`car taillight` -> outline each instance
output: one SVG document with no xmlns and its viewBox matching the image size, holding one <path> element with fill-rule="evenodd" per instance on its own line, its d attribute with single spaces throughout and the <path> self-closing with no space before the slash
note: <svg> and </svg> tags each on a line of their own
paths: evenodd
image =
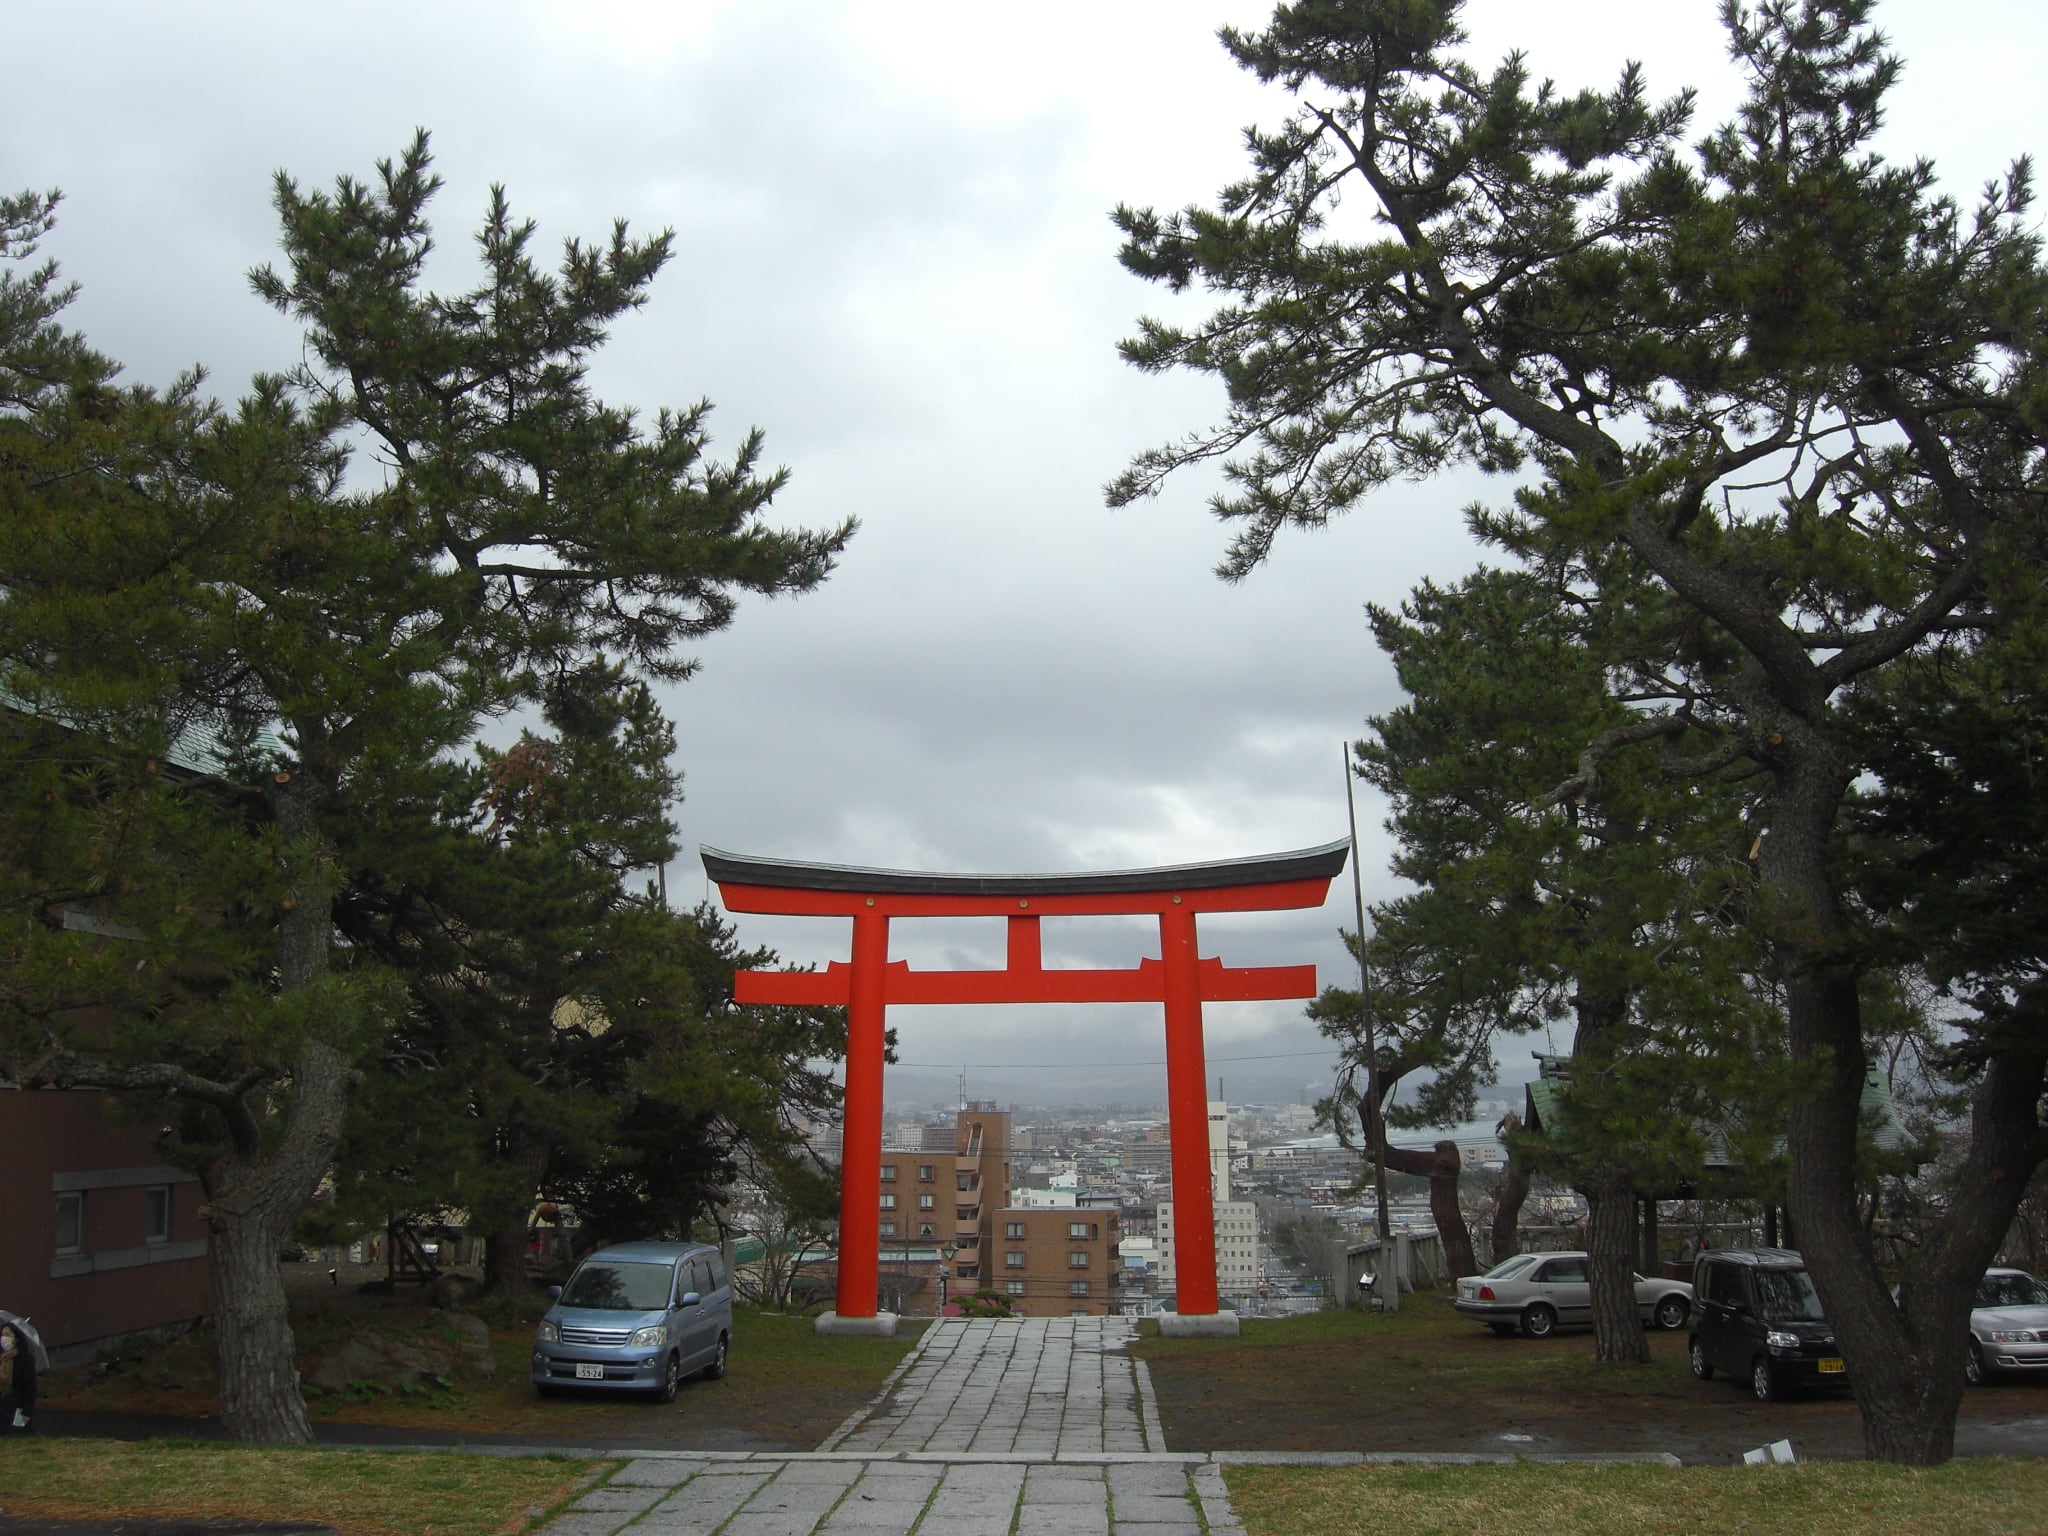
<svg viewBox="0 0 2048 1536">
<path fill-rule="evenodd" d="M 1487 1301 L 1496 1300 L 1495 1294 L 1491 1286 L 1482 1284 L 1478 1292 L 1478 1299 Z"/>
</svg>

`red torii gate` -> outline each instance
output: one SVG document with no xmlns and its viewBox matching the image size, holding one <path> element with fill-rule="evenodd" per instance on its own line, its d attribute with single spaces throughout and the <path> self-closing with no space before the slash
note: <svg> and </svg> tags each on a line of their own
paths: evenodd
<svg viewBox="0 0 2048 1536">
<path fill-rule="evenodd" d="M 850 961 L 832 961 L 823 972 L 754 971 L 737 974 L 736 998 L 747 1005 L 846 1006 L 848 1025 L 837 1309 L 818 1323 L 821 1331 L 892 1332 L 895 1318 L 878 1313 L 879 1226 L 885 1015 L 888 1004 L 1158 1002 L 1165 1008 L 1171 1180 L 1175 1196 L 1178 1332 L 1235 1332 L 1235 1317 L 1218 1314 L 1201 1003 L 1315 997 L 1314 965 L 1238 968 L 1198 956 L 1196 914 L 1319 907 L 1349 854 L 1348 840 L 1321 847 L 1262 857 L 1140 870 L 1040 875 L 935 874 L 757 858 L 702 848 L 703 862 L 728 911 L 852 918 Z M 888 958 L 891 917 L 1000 916 L 1007 918 L 1007 966 L 992 971 L 918 971 Z M 1039 921 L 1046 916 L 1156 915 L 1162 955 L 1119 970 L 1045 969 L 1041 959 Z"/>
</svg>

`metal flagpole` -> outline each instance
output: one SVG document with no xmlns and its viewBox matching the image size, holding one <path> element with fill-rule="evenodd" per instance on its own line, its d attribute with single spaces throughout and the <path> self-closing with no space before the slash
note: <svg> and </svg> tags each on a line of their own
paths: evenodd
<svg viewBox="0 0 2048 1536">
<path fill-rule="evenodd" d="M 1366 950 L 1366 930 L 1350 745 L 1347 741 L 1342 748 L 1350 839 L 1362 1005 L 1367 1055 L 1367 1090 L 1371 1103 L 1370 1127 L 1377 1127 L 1377 1136 L 1368 1130 L 1375 1176 L 1377 1233 L 1380 1243 L 1380 1271 L 1385 1275 L 1391 1241 L 1384 1156 L 1386 1135 L 1378 1079 L 1375 1014 L 1369 966 Z M 1387 1304 L 1398 1307 L 1398 1277 L 1394 1277 Z"/>
</svg>

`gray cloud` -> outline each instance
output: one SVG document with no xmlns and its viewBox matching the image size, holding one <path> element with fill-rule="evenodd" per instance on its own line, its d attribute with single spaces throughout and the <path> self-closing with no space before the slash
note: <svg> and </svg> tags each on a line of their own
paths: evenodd
<svg viewBox="0 0 2048 1536">
<path fill-rule="evenodd" d="M 417 124 L 431 127 L 443 176 L 437 281 L 466 281 L 467 231 L 497 180 L 548 241 L 605 235 L 614 216 L 677 232 L 675 263 L 597 363 L 599 389 L 645 410 L 711 397 L 725 444 L 757 424 L 795 476 L 777 511 L 792 523 L 863 519 L 842 571 L 813 597 L 746 607 L 731 631 L 704 642 L 702 675 L 675 691 L 689 851 L 668 873 L 676 900 L 704 894 L 695 844 L 800 858 L 947 870 L 1063 870 L 1231 857 L 1319 843 L 1344 834 L 1340 743 L 1395 697 L 1360 610 L 1472 563 L 1457 508 L 1504 488 L 1469 479 L 1396 489 L 1330 532 L 1285 540 L 1270 567 L 1233 589 L 1208 574 L 1225 541 L 1192 477 L 1149 506 L 1108 514 L 1099 490 L 1134 451 L 1210 421 L 1221 401 L 1199 381 L 1142 378 L 1116 360 L 1116 338 L 1174 303 L 1117 268 L 1109 205 L 1204 200 L 1242 168 L 1238 128 L 1276 107 L 1210 40 L 1215 21 L 1261 22 L 1265 5 L 1147 3 L 998 13 L 904 4 L 546 5 L 138 6 L 83 0 L 9 16 L 15 64 L 0 104 L 0 183 L 66 188 L 64 221 L 48 248 L 87 289 L 75 317 L 141 380 L 205 361 L 221 393 L 298 355 L 293 331 L 249 296 L 244 273 L 274 252 L 268 178 L 280 166 L 311 187 L 399 151 Z M 1889 130 L 1903 146 L 1933 149 L 1965 193 L 2027 144 L 2026 92 L 1973 90 L 1969 114 L 1952 110 L 1958 83 L 2008 68 L 1970 43 L 1998 35 L 2000 61 L 2039 57 L 2044 23 L 2005 0 L 1965 35 L 1933 0 L 1893 0 L 1880 17 L 1911 62 Z M 1107 1063 L 1156 1057 L 1157 1025 L 1144 1010 L 898 1010 L 905 1061 L 987 1063 L 970 1092 L 1088 1097 L 1164 1080 Z M 1605 83 L 1626 54 L 1645 59 L 1657 90 L 1720 70 L 1713 9 L 1473 0 L 1466 15 L 1482 60 L 1519 43 L 1565 84 Z M 1204 948 L 1242 964 L 1317 963 L 1325 980 L 1348 980 L 1349 877 L 1320 911 L 1209 920 Z M 1212 1055 L 1272 1055 L 1237 1077 L 1283 1087 L 1329 1074 L 1294 1003 L 1213 1010 Z M 844 925 L 741 917 L 741 934 L 802 962 L 844 957 Z M 897 951 L 923 965 L 995 964 L 1000 936 L 904 929 Z M 1132 922 L 1063 932 L 1073 963 L 1130 965 L 1157 940 Z M 1387 889 L 1378 808 L 1360 800 L 1368 892 Z M 903 1068 L 890 1091 L 951 1091 L 946 1070 Z M 1707 94 L 1702 128 L 1732 99 L 1725 85 Z"/>
</svg>

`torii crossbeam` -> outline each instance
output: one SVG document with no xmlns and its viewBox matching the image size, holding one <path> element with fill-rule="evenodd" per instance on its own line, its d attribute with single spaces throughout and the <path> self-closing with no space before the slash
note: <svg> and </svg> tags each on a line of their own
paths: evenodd
<svg viewBox="0 0 2048 1536">
<path fill-rule="evenodd" d="M 838 1282 L 835 1313 L 821 1327 L 883 1332 L 878 1303 L 880 1169 L 886 1007 L 902 1004 L 1156 1002 L 1164 1005 L 1171 1170 L 1175 1205 L 1178 1315 L 1195 1332 L 1218 1317 L 1202 1003 L 1315 997 L 1315 966 L 1233 967 L 1199 956 L 1195 917 L 1203 913 L 1319 907 L 1348 856 L 1349 841 L 1262 857 L 1139 870 L 1058 874 L 935 874 L 767 859 L 702 848 L 703 862 L 728 911 L 852 918 L 851 957 L 820 972 L 742 971 L 735 982 L 739 1002 L 764 1005 L 848 1007 L 848 1025 Z M 917 971 L 888 957 L 891 917 L 1001 916 L 1007 919 L 1007 965 L 998 971 Z M 1038 923 L 1046 916 L 1152 915 L 1159 921 L 1161 955 L 1129 969 L 1045 969 Z"/>
</svg>

